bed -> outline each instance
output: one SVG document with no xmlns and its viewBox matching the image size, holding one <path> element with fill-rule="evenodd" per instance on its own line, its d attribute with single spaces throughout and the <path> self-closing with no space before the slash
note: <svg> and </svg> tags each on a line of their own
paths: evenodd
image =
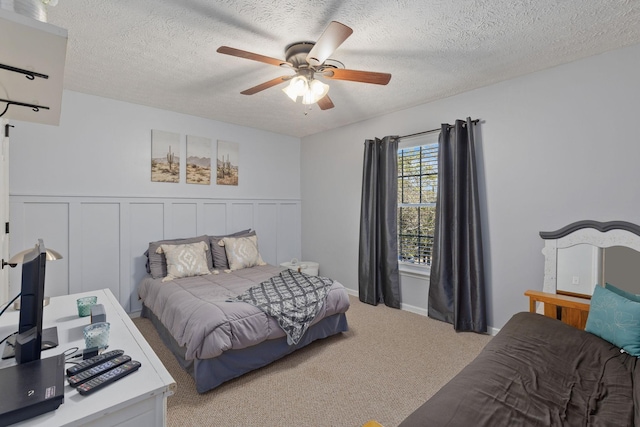
<svg viewBox="0 0 640 427">
<path fill-rule="evenodd" d="M 536 313 L 520 313 L 515 315 L 487 345 L 476 359 L 399 425 L 403 427 L 440 426 L 631 426 L 640 424 L 640 368 L 635 357 L 621 352 L 617 347 L 594 335 Z"/>
<path fill-rule="evenodd" d="M 428 400 L 401 422 L 400 427 L 478 426 L 640 426 L 640 299 L 640 295 L 621 289 L 610 283 L 595 286 L 590 298 L 560 295 L 556 293 L 557 249 L 587 243 L 599 249 L 622 245 L 638 250 L 640 246 L 640 226 L 621 222 L 600 223 L 593 221 L 580 221 L 555 232 L 541 234 L 546 241 L 545 251 L 546 261 L 544 290 L 554 292 L 526 291 L 530 300 L 530 311 L 515 314 L 472 362 Z"/>
<path fill-rule="evenodd" d="M 246 234 L 211 237 L 207 236 L 150 243 L 148 254 L 149 274 L 139 285 L 138 294 L 142 302 L 142 316 L 151 320 L 166 345 L 173 353 L 182 367 L 193 376 L 198 392 L 203 393 L 247 372 L 264 366 L 317 340 L 349 330 L 346 315 L 349 305 L 348 293 L 339 282 L 324 278 L 306 275 L 289 269 L 266 264 L 261 259 L 257 250 L 257 238 L 253 232 L 257 257 L 256 262 L 234 268 L 233 261 L 218 259 L 218 264 L 214 264 L 216 256 L 220 256 L 218 241 L 226 241 L 229 252 L 229 243 L 249 238 Z M 306 314 L 308 326 L 287 329 L 288 323 L 267 314 L 263 308 L 238 299 L 249 295 L 275 279 L 284 282 L 299 280 L 305 283 L 323 283 L 325 292 L 317 297 L 316 311 Z M 202 274 L 172 277 L 170 251 L 192 245 L 203 247 Z M 242 260 L 247 260 L 247 249 L 242 247 Z M 284 304 L 293 314 L 300 314 L 294 310 Z"/>
</svg>

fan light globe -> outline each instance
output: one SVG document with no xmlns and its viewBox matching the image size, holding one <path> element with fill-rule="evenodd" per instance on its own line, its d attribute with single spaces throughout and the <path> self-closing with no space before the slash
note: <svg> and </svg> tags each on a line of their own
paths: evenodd
<svg viewBox="0 0 640 427">
<path fill-rule="evenodd" d="M 307 80 L 304 76 L 298 76 L 293 78 L 287 87 L 283 89 L 284 93 L 296 103 L 298 96 L 304 96 L 308 91 L 309 86 Z"/>
<path fill-rule="evenodd" d="M 329 85 L 325 84 L 318 80 L 313 79 L 309 84 L 309 89 L 303 96 L 302 103 L 307 105 L 316 103 L 325 96 L 326 96 L 329 90 Z"/>
</svg>

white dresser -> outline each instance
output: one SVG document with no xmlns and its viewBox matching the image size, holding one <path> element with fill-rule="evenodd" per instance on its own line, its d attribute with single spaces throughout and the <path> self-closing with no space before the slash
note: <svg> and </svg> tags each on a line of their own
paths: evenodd
<svg viewBox="0 0 640 427">
<path fill-rule="evenodd" d="M 42 359 L 59 354 L 72 347 L 84 348 L 83 328 L 90 323 L 90 317 L 78 317 L 76 299 L 80 297 L 94 295 L 98 298 L 97 303 L 104 306 L 107 320 L 110 324 L 109 350 L 121 349 L 134 360 L 141 362 L 141 369 L 87 396 L 82 396 L 65 382 L 64 402 L 58 409 L 15 425 L 20 426 L 108 426 L 154 427 L 166 425 L 167 397 L 174 393 L 176 383 L 108 288 L 103 290 L 51 298 L 50 304 L 44 309 L 43 328 L 57 326 L 59 346 L 42 352 Z M 9 308 L 0 318 L 0 340 L 18 329 L 19 312 Z M 0 368 L 15 364 L 15 359 L 0 360 Z M 0 355 L 4 349 L 4 342 L 0 347 Z"/>
</svg>

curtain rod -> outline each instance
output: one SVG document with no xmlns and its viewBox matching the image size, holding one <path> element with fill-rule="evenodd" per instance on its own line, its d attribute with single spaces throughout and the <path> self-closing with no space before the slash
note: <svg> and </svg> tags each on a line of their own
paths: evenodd
<svg viewBox="0 0 640 427">
<path fill-rule="evenodd" d="M 436 132 L 441 131 L 441 128 L 436 128 L 438 129 L 433 129 L 416 133 L 402 136 L 399 136 L 399 139 L 422 135 Z M 479 122 L 479 118 L 471 121 L 473 124 L 477 124 Z M 454 125 L 449 125 L 450 129 Z"/>
</svg>

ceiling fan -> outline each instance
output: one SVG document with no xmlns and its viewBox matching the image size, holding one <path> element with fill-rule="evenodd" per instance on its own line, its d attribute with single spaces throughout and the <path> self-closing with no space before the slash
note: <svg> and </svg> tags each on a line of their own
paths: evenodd
<svg viewBox="0 0 640 427">
<path fill-rule="evenodd" d="M 278 59 L 226 46 L 219 47 L 216 52 L 282 67 L 287 67 L 294 70 L 296 74 L 278 77 L 243 91 L 240 94 L 251 95 L 290 80 L 289 85 L 283 90 L 295 103 L 300 96 L 303 104 L 317 103 L 323 111 L 334 107 L 333 103 L 327 94 L 330 86 L 320 81 L 317 77 L 382 85 L 386 85 L 390 80 L 391 74 L 385 73 L 345 69 L 342 63 L 328 58 L 354 31 L 349 27 L 333 20 L 316 42 L 298 42 L 288 45 L 285 49 L 285 61 Z"/>
</svg>

